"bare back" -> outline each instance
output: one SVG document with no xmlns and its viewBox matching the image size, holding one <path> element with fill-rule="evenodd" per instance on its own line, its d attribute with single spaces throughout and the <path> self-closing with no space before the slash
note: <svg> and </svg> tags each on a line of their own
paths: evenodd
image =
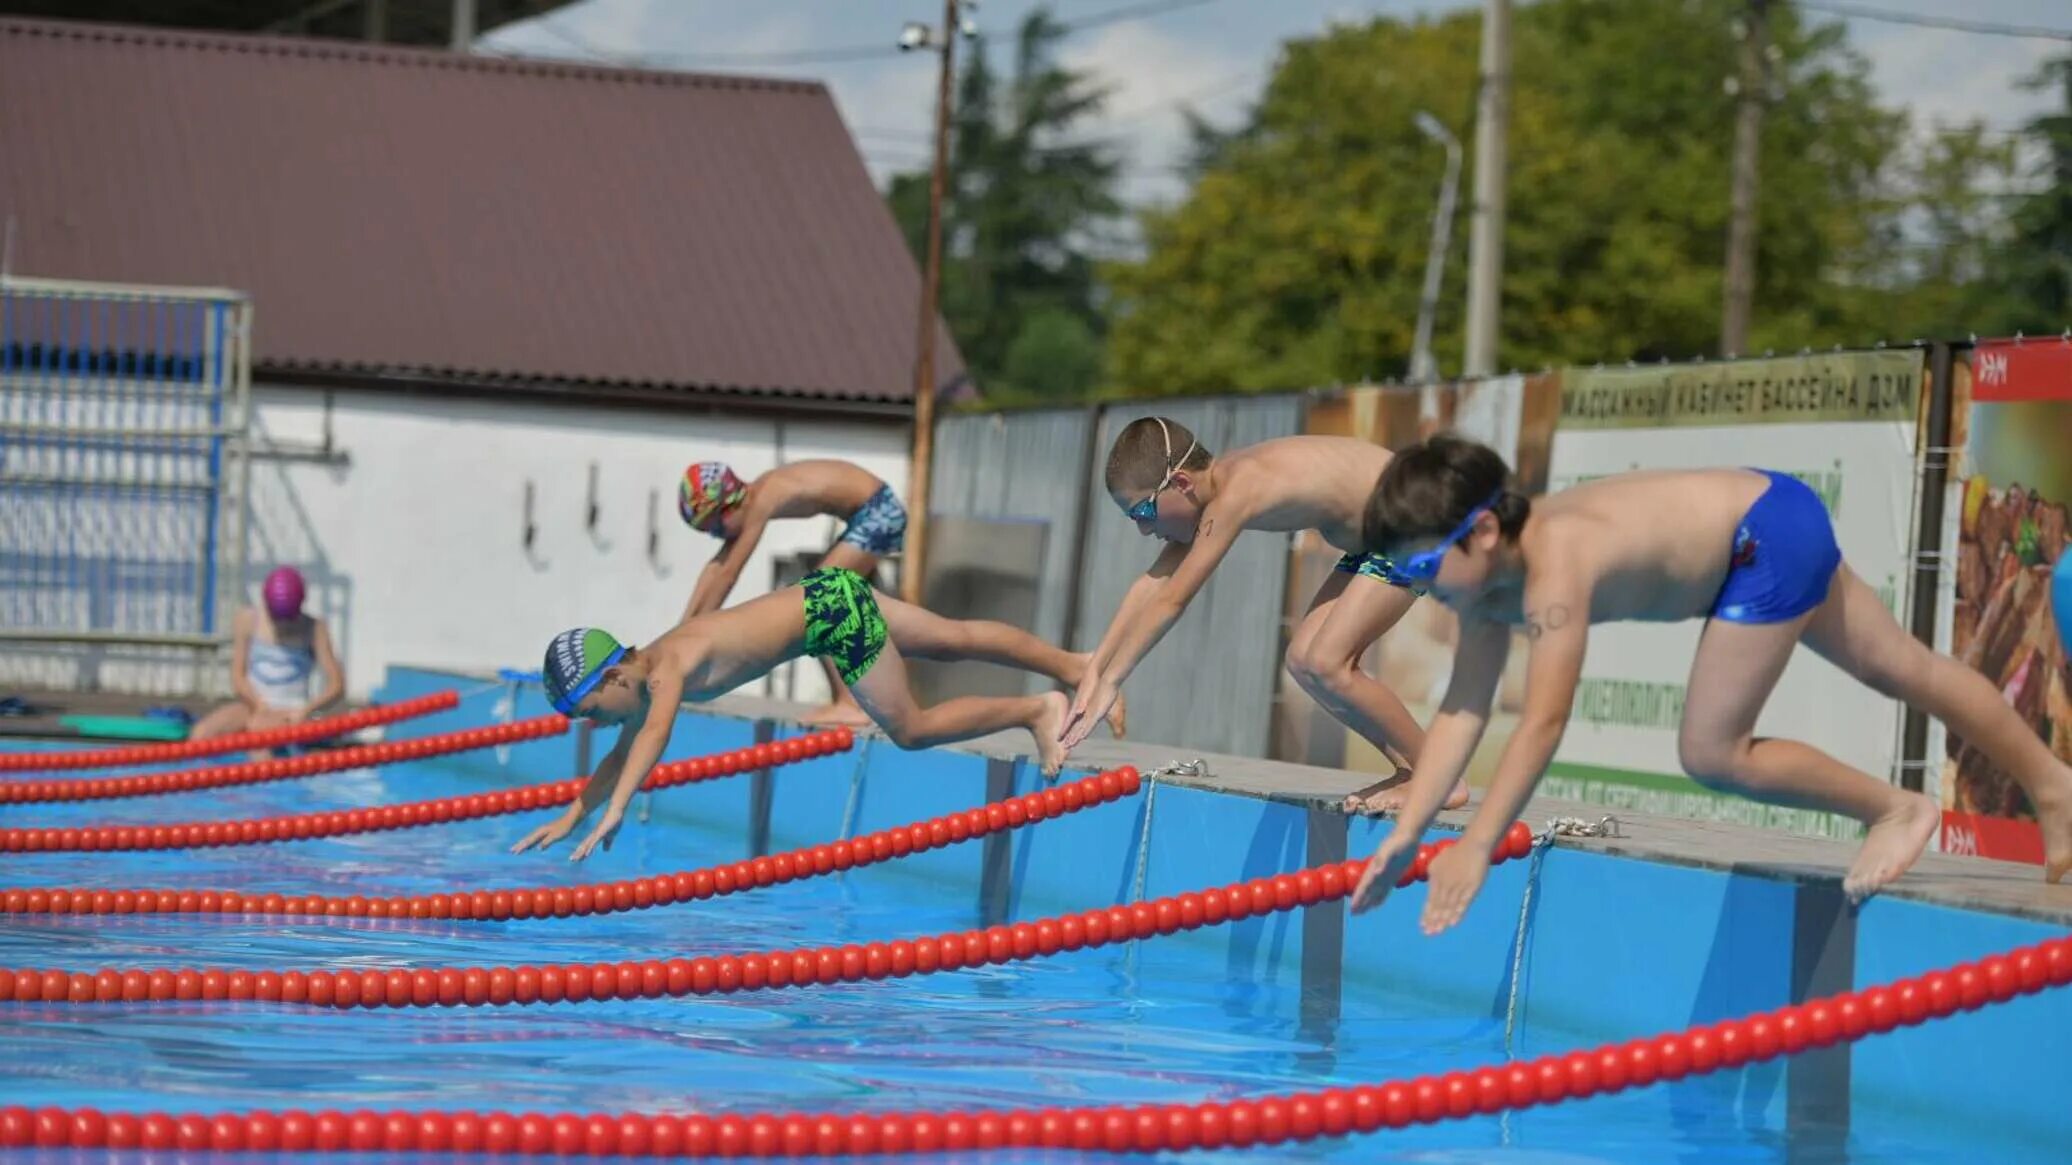
<svg viewBox="0 0 2072 1165">
<path fill-rule="evenodd" d="M 1216 459 L 1217 488 L 1216 505 L 1245 514 L 1244 529 L 1278 532 L 1317 530 L 1331 546 L 1346 552 L 1360 551 L 1363 508 L 1393 455 L 1383 447 L 1359 439 L 1331 436 L 1295 436 L 1270 440 L 1240 449 Z"/>
<path fill-rule="evenodd" d="M 799 518 L 825 514 L 847 520 L 886 484 L 866 469 L 842 460 L 815 459 L 789 463 L 761 475 L 749 487 L 749 503 L 763 508 L 770 519 Z"/>
<path fill-rule="evenodd" d="M 707 701 L 755 679 L 802 654 L 805 634 L 804 601 L 799 587 L 790 586 L 733 607 L 695 616 L 670 631 L 643 650 L 654 658 L 654 668 L 670 670 L 684 677 L 684 700 Z"/>
<path fill-rule="evenodd" d="M 1764 476 L 1746 469 L 1641 471 L 1618 474 L 1536 499 L 1521 543 L 1528 583 L 1535 570 L 1554 564 L 1590 587 L 1590 622 L 1639 621 L 1673 622 L 1709 615 L 1725 582 L 1737 529 L 1768 483 Z M 1518 593 L 1491 602 L 1480 614 L 1504 623 L 1521 622 Z"/>
</svg>

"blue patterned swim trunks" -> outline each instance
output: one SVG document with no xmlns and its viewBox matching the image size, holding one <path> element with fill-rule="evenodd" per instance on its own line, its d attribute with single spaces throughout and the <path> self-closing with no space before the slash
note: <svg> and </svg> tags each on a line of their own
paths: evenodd
<svg viewBox="0 0 2072 1165">
<path fill-rule="evenodd" d="M 1370 577 L 1421 595 L 1427 593 L 1402 575 L 1392 563 L 1383 555 L 1371 553 L 1348 553 L 1341 558 L 1334 568 L 1336 572 Z"/>
<path fill-rule="evenodd" d="M 883 485 L 852 516 L 839 541 L 881 558 L 902 551 L 907 522 L 907 513 L 889 485 Z"/>
</svg>

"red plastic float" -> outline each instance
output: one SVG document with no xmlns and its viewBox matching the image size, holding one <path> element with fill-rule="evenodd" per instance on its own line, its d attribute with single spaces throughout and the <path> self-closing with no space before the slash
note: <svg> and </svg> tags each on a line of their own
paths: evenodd
<svg viewBox="0 0 2072 1165">
<path fill-rule="evenodd" d="M 263 1001 L 346 1008 L 467 1006 L 625 1000 L 857 982 L 1011 962 L 1210 926 L 1334 900 L 1349 894 L 1366 863 L 1349 861 L 1100 910 L 917 939 L 687 959 L 455 968 L 356 968 L 332 970 L 104 969 L 94 972 L 47 969 L 0 969 L 0 1001 L 82 1004 L 141 1001 Z M 762 857 L 739 865 L 759 887 L 800 876 L 797 863 Z M 1507 834 L 1493 860 L 1512 860 L 1529 854 L 1535 843 L 1528 827 L 1517 822 Z M 1422 846 L 1401 884 L 1423 879 L 1432 856 L 1456 842 L 1450 839 Z M 1105 796 L 1137 784 L 1133 768 L 1094 777 Z M 638 886 L 656 893 L 658 878 L 625 884 L 625 894 L 637 901 Z M 891 833 L 911 845 L 916 827 Z M 999 802 L 1004 821 L 1012 802 Z"/>
<path fill-rule="evenodd" d="M 620 882 L 505 889 L 413 896 L 361 896 L 288 895 L 214 890 L 41 888 L 0 890 L 0 912 L 15 914 L 117 914 L 184 913 L 431 919 L 472 921 L 593 916 L 707 899 L 878 863 L 1050 819 L 1134 794 L 1141 785 L 1134 768 L 1072 782 L 951 816 L 746 861 Z M 758 757 L 707 772 L 699 780 L 761 766 Z"/>
<path fill-rule="evenodd" d="M 2072 938 L 2061 937 L 1945 970 L 1688 1030 L 1465 1071 L 1234 1101 L 945 1112 L 674 1114 L 328 1110 L 233 1113 L 105 1113 L 92 1108 L 0 1108 L 0 1148 L 144 1149 L 228 1152 L 343 1151 L 437 1154 L 753 1157 L 914 1154 L 1021 1147 L 1147 1153 L 1285 1144 L 1556 1104 L 1744 1066 L 1893 1030 L 2072 983 Z"/>
<path fill-rule="evenodd" d="M 392 805 L 274 817 L 164 824 L 0 830 L 0 852 L 125 851 L 220 847 L 322 838 L 416 827 L 512 813 L 567 803 L 581 789 L 581 777 L 496 791 Z M 642 788 L 655 790 L 843 751 L 853 746 L 853 732 L 840 728 L 709 757 L 667 763 L 654 767 Z M 439 737 L 396 744 L 407 760 L 501 743 L 501 738 L 423 752 L 419 746 L 438 743 Z M 536 723 L 529 721 L 482 731 L 496 732 Z M 37 891 L 6 890 L 8 903 L 17 894 Z M 77 894 L 63 889 L 43 893 Z"/>
<path fill-rule="evenodd" d="M 566 733 L 570 721 L 557 713 L 537 718 L 399 741 L 353 746 L 290 758 L 263 760 L 189 770 L 82 779 L 25 781 L 0 784 L 0 803 L 68 802 L 169 794 L 306 777 L 444 755 Z M 7 843 L 8 838 L 45 833 L 45 830 L 0 830 L 0 849 L 28 848 Z"/>
<path fill-rule="evenodd" d="M 0 753 L 0 772 L 41 772 L 156 764 L 263 748 L 306 744 L 373 727 L 390 724 L 451 709 L 459 704 L 458 692 L 445 691 L 386 705 L 377 706 L 295 725 L 231 734 L 204 740 L 74 751 Z"/>
</svg>

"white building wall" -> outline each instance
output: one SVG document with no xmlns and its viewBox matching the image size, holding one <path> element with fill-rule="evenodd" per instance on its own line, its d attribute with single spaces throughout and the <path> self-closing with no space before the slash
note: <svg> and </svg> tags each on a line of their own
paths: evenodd
<svg viewBox="0 0 2072 1165">
<path fill-rule="evenodd" d="M 691 460 L 724 459 L 747 479 L 782 462 L 833 456 L 861 464 L 904 493 L 908 471 L 908 427 L 891 422 L 539 404 L 341 391 L 334 396 L 333 441 L 348 464 L 262 458 L 253 465 L 250 596 L 274 565 L 295 564 L 309 579 L 313 609 L 331 620 L 355 696 L 365 696 L 395 663 L 536 670 L 549 637 L 570 626 L 595 625 L 632 644 L 644 643 L 672 626 L 717 541 L 687 528 L 676 514 L 677 481 Z M 311 389 L 259 387 L 255 392 L 254 441 L 306 446 L 322 438 L 322 393 Z M 823 519 L 780 523 L 769 529 L 730 603 L 768 591 L 775 557 L 823 550 L 839 533 L 840 523 Z M 799 699 L 825 693 L 817 668 L 793 669 Z M 532 549 L 523 542 L 526 482 L 534 484 Z M 597 472 L 595 527 L 586 525 L 592 464 Z M 648 552 L 651 493 L 658 544 L 652 561 Z"/>
</svg>

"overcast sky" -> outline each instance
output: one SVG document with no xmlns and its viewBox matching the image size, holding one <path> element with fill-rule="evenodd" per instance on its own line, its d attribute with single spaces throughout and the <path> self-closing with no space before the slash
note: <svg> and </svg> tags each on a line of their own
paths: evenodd
<svg viewBox="0 0 2072 1165">
<path fill-rule="evenodd" d="M 925 163 L 932 112 L 933 54 L 887 52 L 906 20 L 939 21 L 941 0 L 583 0 L 544 17 L 500 28 L 482 39 L 486 50 L 580 59 L 610 58 L 690 68 L 812 78 L 828 83 L 876 176 Z M 1049 6 L 1066 23 L 1123 10 L 1140 14 L 1096 22 L 1065 41 L 1065 63 L 1092 70 L 1114 87 L 1103 118 L 1087 127 L 1088 135 L 1127 140 L 1123 195 L 1131 202 L 1173 199 L 1183 188 L 1174 171 L 1185 140 L 1180 108 L 1191 107 L 1221 123 L 1235 120 L 1257 96 L 1281 40 L 1319 33 L 1335 21 L 1452 10 L 1464 5 L 1424 0 L 1057 0 Z M 2020 91 L 2014 82 L 2049 56 L 2072 50 L 2068 40 L 1986 35 L 1851 17 L 1850 38 L 1873 64 L 1875 81 L 1887 100 L 1906 105 L 1921 124 L 1981 119 L 1997 129 L 2012 129 L 2049 104 L 2049 97 Z M 1835 0 L 1836 5 L 1928 17 L 2072 31 L 2072 3 L 2055 0 Z M 1030 0 L 985 0 L 975 15 L 985 32 L 1003 43 L 1035 3 Z"/>
</svg>

